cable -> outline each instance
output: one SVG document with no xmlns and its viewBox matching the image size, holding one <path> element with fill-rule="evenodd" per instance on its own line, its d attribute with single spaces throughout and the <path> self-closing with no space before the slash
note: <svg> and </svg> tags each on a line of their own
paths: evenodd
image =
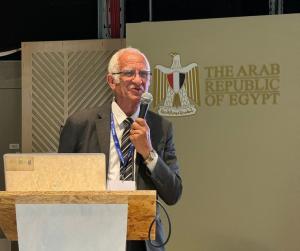
<svg viewBox="0 0 300 251">
<path fill-rule="evenodd" d="M 22 50 L 20 49 L 22 48 L 19 48 L 15 49 L 7 51 L 0 51 L 0 57 L 2 57 L 15 53 Z"/>
<path fill-rule="evenodd" d="M 166 210 L 159 200 L 156 200 L 157 204 L 162 208 L 167 218 L 168 222 L 169 231 L 168 235 L 166 239 L 162 244 L 158 245 L 154 244 L 151 240 L 150 235 L 154 222 L 158 219 L 158 215 L 156 215 L 156 216 L 150 225 L 148 235 L 149 242 L 151 246 L 156 247 L 161 247 L 165 246 L 168 242 L 170 238 L 171 234 L 171 221 L 169 216 Z"/>
</svg>

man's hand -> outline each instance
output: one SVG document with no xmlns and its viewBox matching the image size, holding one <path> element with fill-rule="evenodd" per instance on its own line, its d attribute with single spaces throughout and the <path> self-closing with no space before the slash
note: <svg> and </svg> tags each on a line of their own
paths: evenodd
<svg viewBox="0 0 300 251">
<path fill-rule="evenodd" d="M 150 130 L 145 120 L 141 118 L 137 118 L 132 124 L 130 132 L 130 139 L 133 144 L 134 145 L 137 152 L 142 155 L 144 159 L 147 159 L 152 149 L 152 146 L 150 136 Z"/>
</svg>

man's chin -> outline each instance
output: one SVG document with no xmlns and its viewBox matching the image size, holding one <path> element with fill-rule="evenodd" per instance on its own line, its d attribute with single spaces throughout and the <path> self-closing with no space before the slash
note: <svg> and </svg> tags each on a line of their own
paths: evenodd
<svg viewBox="0 0 300 251">
<path fill-rule="evenodd" d="M 141 95 L 145 92 L 143 90 L 139 89 L 140 90 L 135 89 L 131 89 L 130 92 L 130 93 L 132 96 L 141 97 Z"/>
<path fill-rule="evenodd" d="M 141 100 L 141 96 L 132 96 L 131 100 L 136 103 L 139 103 Z"/>
<path fill-rule="evenodd" d="M 130 94 L 131 99 L 136 101 L 136 100 L 140 101 L 141 99 L 141 97 L 143 93 L 142 91 L 131 91 Z"/>
<path fill-rule="evenodd" d="M 130 102 L 134 105 L 139 105 L 139 104 L 141 100 L 141 96 L 131 95 L 130 98 Z"/>
</svg>

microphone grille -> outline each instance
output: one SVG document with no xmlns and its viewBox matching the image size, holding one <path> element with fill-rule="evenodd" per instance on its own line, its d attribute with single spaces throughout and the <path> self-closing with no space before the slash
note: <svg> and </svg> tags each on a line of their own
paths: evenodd
<svg viewBox="0 0 300 251">
<path fill-rule="evenodd" d="M 144 104 L 150 104 L 152 102 L 153 98 L 152 94 L 148 92 L 144 92 L 141 97 L 141 103 Z"/>
</svg>

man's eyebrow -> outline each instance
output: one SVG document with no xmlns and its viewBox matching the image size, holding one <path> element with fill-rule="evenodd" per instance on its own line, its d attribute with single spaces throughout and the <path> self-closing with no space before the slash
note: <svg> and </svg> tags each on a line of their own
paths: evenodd
<svg viewBox="0 0 300 251">
<path fill-rule="evenodd" d="M 136 71 L 137 69 L 132 68 L 128 68 L 124 67 L 121 71 Z M 140 71 L 150 71 L 150 69 L 139 69 L 141 70 L 137 70 Z"/>
<path fill-rule="evenodd" d="M 135 69 L 129 68 L 124 68 L 120 71 L 135 71 Z"/>
</svg>

